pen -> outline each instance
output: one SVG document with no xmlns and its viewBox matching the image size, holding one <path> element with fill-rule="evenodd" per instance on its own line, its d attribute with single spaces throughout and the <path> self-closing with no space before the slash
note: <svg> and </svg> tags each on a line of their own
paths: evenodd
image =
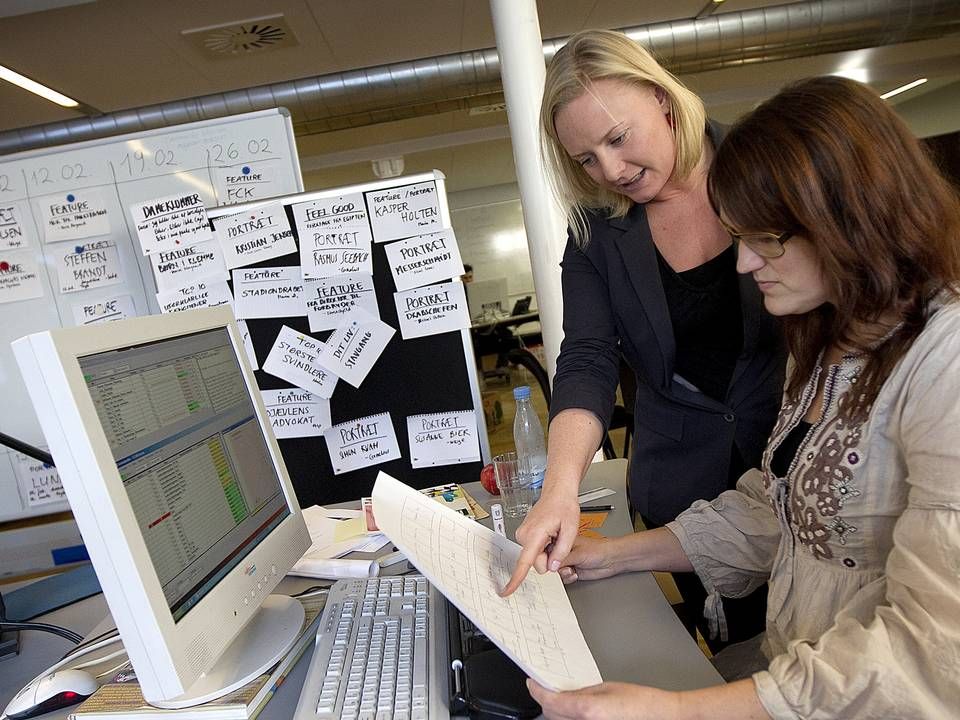
<svg viewBox="0 0 960 720">
<path fill-rule="evenodd" d="M 615 510 L 613 505 L 596 505 L 594 506 L 582 506 L 580 509 L 581 512 L 603 512 Z"/>
</svg>

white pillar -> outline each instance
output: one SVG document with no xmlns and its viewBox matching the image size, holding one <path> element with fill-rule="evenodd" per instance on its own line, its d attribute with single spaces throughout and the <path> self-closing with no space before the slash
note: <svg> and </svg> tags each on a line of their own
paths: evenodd
<svg viewBox="0 0 960 720">
<path fill-rule="evenodd" d="M 536 291 L 549 377 L 553 380 L 562 334 L 562 297 L 559 265 L 566 239 L 566 223 L 563 213 L 554 201 L 548 186 L 540 155 L 538 121 L 545 76 L 545 65 L 535 0 L 489 0 L 500 61 L 501 73 L 532 271 Z"/>
</svg>

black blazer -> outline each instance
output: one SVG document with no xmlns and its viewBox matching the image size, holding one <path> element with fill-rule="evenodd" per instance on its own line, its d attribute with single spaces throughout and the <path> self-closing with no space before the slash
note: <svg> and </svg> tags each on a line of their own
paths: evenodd
<svg viewBox="0 0 960 720">
<path fill-rule="evenodd" d="M 615 399 L 621 352 L 636 375 L 635 427 L 629 476 L 631 503 L 642 515 L 660 524 L 670 521 L 697 499 L 712 499 L 728 488 L 732 446 L 736 445 L 748 467 L 758 465 L 780 404 L 783 386 L 785 356 L 777 322 L 762 308 L 762 297 L 751 276 L 739 276 L 744 344 L 723 403 L 678 383 L 674 376 L 676 344 L 645 208 L 636 204 L 625 218 L 610 219 L 601 214 L 589 215 L 590 241 L 580 250 L 569 237 L 562 264 L 565 337 L 561 345 L 550 408 L 552 417 L 568 407 L 592 410 L 608 427 Z"/>
</svg>

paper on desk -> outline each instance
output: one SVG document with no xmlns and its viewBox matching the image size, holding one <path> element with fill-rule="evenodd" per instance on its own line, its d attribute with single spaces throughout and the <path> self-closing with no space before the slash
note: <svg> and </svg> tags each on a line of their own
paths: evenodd
<svg viewBox="0 0 960 720">
<path fill-rule="evenodd" d="M 337 510 L 329 510 L 320 506 L 311 506 L 301 511 L 312 541 L 311 545 L 304 557 L 308 556 L 313 559 L 334 559 L 351 552 L 374 552 L 390 541 L 381 533 L 371 535 L 367 534 L 364 518 L 355 514 L 361 511 Z M 337 519 L 346 515 L 348 519 Z"/>
<path fill-rule="evenodd" d="M 379 563 L 374 559 L 341 559 L 321 557 L 315 557 L 309 551 L 290 569 L 289 574 L 308 577 L 330 579 L 355 578 L 367 578 L 376 576 L 379 572 Z"/>
<path fill-rule="evenodd" d="M 520 546 L 479 524 L 453 512 L 380 471 L 373 492 L 373 503 L 378 525 L 415 566 L 488 637 L 530 676 L 546 687 L 556 690 L 573 690 L 603 682 L 583 635 L 558 574 L 529 574 L 518 590 L 506 599 L 497 594 L 510 577 L 520 552 Z"/>
</svg>

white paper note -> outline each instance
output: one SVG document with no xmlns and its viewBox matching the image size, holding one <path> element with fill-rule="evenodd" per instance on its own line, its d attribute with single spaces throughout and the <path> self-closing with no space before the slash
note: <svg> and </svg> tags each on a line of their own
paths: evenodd
<svg viewBox="0 0 960 720">
<path fill-rule="evenodd" d="M 430 335 L 434 335 L 470 327 L 470 320 L 463 283 L 458 280 L 395 293 L 394 297 L 402 336 L 405 340 Z"/>
<path fill-rule="evenodd" d="M 162 313 L 168 313 L 199 308 L 212 307 L 232 303 L 233 299 L 226 281 L 218 280 L 201 280 L 184 287 L 157 293 L 157 299 Z"/>
<path fill-rule="evenodd" d="M 438 195 L 435 181 L 431 181 L 383 190 L 375 190 L 365 193 L 370 210 L 373 235 L 376 242 L 384 242 L 442 230 L 442 222 Z"/>
<path fill-rule="evenodd" d="M 394 329 L 361 308 L 356 307 L 343 319 L 338 327 L 327 339 L 326 344 L 318 356 L 318 363 L 355 387 L 359 387 L 395 333 Z"/>
<path fill-rule="evenodd" d="M 388 244 L 385 249 L 397 291 L 401 291 L 433 283 L 456 278 L 463 274 L 463 265 L 457 242 L 452 228 L 435 232 Z"/>
<path fill-rule="evenodd" d="M 421 414 L 407 417 L 407 425 L 411 466 L 417 468 L 474 462 L 480 460 L 476 420 L 476 416 L 472 410 Z"/>
<path fill-rule="evenodd" d="M 216 241 L 211 240 L 166 251 L 159 251 L 149 256 L 152 266 L 158 290 L 163 291 L 175 289 L 201 279 L 227 280 L 229 275 L 225 265 L 221 248 Z"/>
<path fill-rule="evenodd" d="M 59 281 L 59 291 L 64 294 L 122 283 L 118 248 L 112 240 L 104 239 L 90 241 L 75 246 L 61 245 L 57 247 L 56 262 Z"/>
<path fill-rule="evenodd" d="M 578 689 L 603 682 L 558 574 L 530 572 L 518 590 L 507 598 L 500 597 L 498 591 L 506 585 L 520 553 L 520 546 L 480 524 L 448 509 L 380 471 L 372 495 L 378 526 L 430 582 L 528 675 L 547 688 L 559 691 Z"/>
<path fill-rule="evenodd" d="M 102 193 L 96 188 L 85 189 L 46 196 L 36 199 L 40 207 L 46 242 L 52 242 L 80 239 L 109 234 L 111 230 L 109 218 Z"/>
<path fill-rule="evenodd" d="M 0 251 L 0 303 L 6 303 L 42 297 L 44 293 L 39 273 L 39 265 L 36 260 L 34 250 L 25 250 Z"/>
<path fill-rule="evenodd" d="M 109 297 L 94 301 L 84 302 L 73 306 L 73 312 L 76 325 L 81 326 L 110 322 L 136 316 L 136 312 L 132 297 L 128 295 L 118 295 L 113 297 Z"/>
<path fill-rule="evenodd" d="M 300 244 L 301 265 L 304 277 L 308 279 L 328 277 L 361 272 L 372 275 L 371 242 L 371 233 L 362 194 L 356 194 L 326 198 L 294 205 L 292 210 Z"/>
<path fill-rule="evenodd" d="M 304 279 L 304 291 L 311 332 L 330 330 L 337 327 L 344 316 L 348 314 L 356 307 L 361 307 L 375 317 L 379 317 L 379 310 L 372 275 L 364 273 L 317 279 Z"/>
<path fill-rule="evenodd" d="M 322 342 L 308 335 L 301 334 L 287 326 L 283 326 L 263 366 L 264 371 L 328 400 L 336 388 L 337 376 L 325 369 L 318 363 L 317 356 L 324 346 Z"/>
<path fill-rule="evenodd" d="M 336 425 L 324 432 L 334 474 L 340 474 L 402 458 L 389 412 L 380 414 L 361 418 Z"/>
<path fill-rule="evenodd" d="M 267 390 L 261 391 L 266 408 L 275 436 L 279 439 L 322 435 L 323 431 L 332 426 L 329 401 L 304 390 L 299 389 Z"/>
<path fill-rule="evenodd" d="M 257 359 L 255 349 L 253 345 L 249 328 L 245 320 L 236 320 L 237 324 L 248 360 L 253 370 L 257 370 L 260 367 Z"/>
<path fill-rule="evenodd" d="M 277 193 L 271 191 L 271 185 L 277 178 L 276 172 L 265 163 L 251 163 L 238 166 L 212 168 L 215 187 L 220 205 L 228 205 L 265 199 Z M 229 161 L 230 148 L 220 146 L 221 161 Z M 211 161 L 217 162 L 215 150 Z"/>
<path fill-rule="evenodd" d="M 35 507 L 65 501 L 66 497 L 56 468 L 40 461 L 17 452 L 12 453 L 20 493 L 27 507 Z"/>
<path fill-rule="evenodd" d="M 242 319 L 304 316 L 306 312 L 303 283 L 299 267 L 295 266 L 286 267 L 246 268 L 233 270 L 233 284 L 235 300 L 235 316 Z"/>
<path fill-rule="evenodd" d="M 163 197 L 132 205 L 130 209 L 142 250 L 146 256 L 162 250 L 171 250 L 179 246 L 189 245 L 214 239 L 202 199 L 198 193 L 183 193 Z"/>
<path fill-rule="evenodd" d="M 24 222 L 25 212 L 22 204 L 18 202 L 5 202 L 0 205 L 0 251 L 26 248 L 31 246 L 31 240 Z"/>
<path fill-rule="evenodd" d="M 285 210 L 281 203 L 276 202 L 251 210 L 218 218 L 215 222 L 215 234 L 223 252 L 226 265 L 231 269 L 294 253 L 297 249 Z"/>
</svg>

